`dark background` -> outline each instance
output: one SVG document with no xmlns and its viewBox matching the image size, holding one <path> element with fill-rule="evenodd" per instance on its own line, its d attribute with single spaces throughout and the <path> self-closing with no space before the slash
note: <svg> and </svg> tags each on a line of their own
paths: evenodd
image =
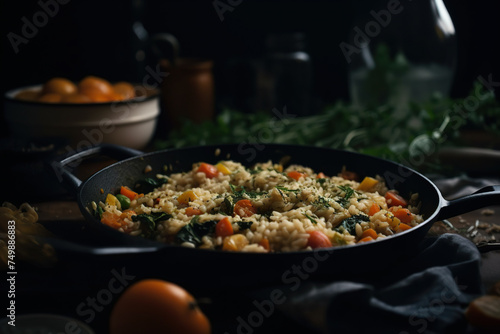
<svg viewBox="0 0 500 334">
<path fill-rule="evenodd" d="M 132 37 L 131 23 L 139 18 L 150 35 L 160 32 L 170 32 L 180 40 L 182 56 L 206 57 L 214 60 L 218 111 L 228 102 L 235 101 L 245 88 L 245 72 L 235 72 L 234 64 L 244 59 L 257 58 L 263 54 L 265 36 L 271 32 L 303 31 L 307 38 L 307 50 L 311 56 L 314 68 L 314 94 L 317 104 L 321 106 L 339 99 L 348 100 L 347 64 L 339 47 L 340 42 L 347 41 L 354 18 L 361 13 L 384 7 L 385 2 L 337 0 L 333 1 L 258 1 L 244 0 L 231 11 L 226 11 L 221 22 L 212 1 L 169 1 L 143 0 L 141 10 L 137 10 L 137 1 L 98 0 L 71 0 L 66 4 L 60 5 L 57 11 L 27 44 L 19 44 L 19 53 L 15 53 L 7 36 L 10 31 L 20 35 L 24 16 L 32 23 L 34 15 L 42 9 L 39 1 L 3 1 L 2 6 L 2 75 L 1 86 L 2 92 L 20 86 L 41 83 L 55 76 L 64 76 L 76 81 L 87 75 L 99 75 L 111 80 L 133 80 L 138 74 L 132 56 L 139 45 Z M 466 96 L 475 78 L 479 75 L 486 76 L 491 73 L 494 80 L 500 81 L 498 41 L 500 15 L 495 1 L 446 0 L 446 5 L 454 22 L 458 38 L 458 63 L 451 95 L 455 97 Z M 241 86 L 234 85 L 234 77 L 240 79 Z M 39 0 L 44 4 L 57 0 Z M 6 134 L 5 123 L 1 133 Z"/>
</svg>

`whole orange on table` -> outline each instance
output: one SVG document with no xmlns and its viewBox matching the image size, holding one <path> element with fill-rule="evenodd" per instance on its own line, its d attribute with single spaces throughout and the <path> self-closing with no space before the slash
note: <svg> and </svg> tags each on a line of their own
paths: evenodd
<svg viewBox="0 0 500 334">
<path fill-rule="evenodd" d="M 144 279 L 132 285 L 125 290 L 115 304 L 110 317 L 110 334 L 166 333 L 173 334 L 211 334 L 211 327 L 210 322 L 198 306 L 193 296 L 183 288 L 173 283 L 158 279 Z"/>
</svg>

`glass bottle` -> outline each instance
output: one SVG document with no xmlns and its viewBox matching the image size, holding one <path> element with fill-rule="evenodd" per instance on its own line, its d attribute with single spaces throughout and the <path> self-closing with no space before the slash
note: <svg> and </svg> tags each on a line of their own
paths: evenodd
<svg viewBox="0 0 500 334">
<path fill-rule="evenodd" d="M 457 49 L 455 28 L 443 0 L 399 1 L 370 2 L 370 8 L 363 10 L 352 30 L 348 43 L 341 43 L 340 47 L 349 65 L 349 82 L 351 99 L 354 104 L 361 106 L 375 106 L 389 103 L 400 109 L 405 108 L 410 101 L 421 102 L 426 100 L 436 93 L 447 96 L 450 91 L 455 70 Z"/>
<path fill-rule="evenodd" d="M 294 115 L 301 116 L 310 114 L 311 92 L 311 60 L 309 55 L 305 50 L 305 35 L 302 33 L 287 33 L 283 34 L 273 34 L 269 35 L 266 41 L 267 52 L 258 71 L 257 78 L 257 97 L 256 102 L 258 110 L 270 111 L 274 108 L 281 109 L 286 106 L 288 113 Z"/>
</svg>

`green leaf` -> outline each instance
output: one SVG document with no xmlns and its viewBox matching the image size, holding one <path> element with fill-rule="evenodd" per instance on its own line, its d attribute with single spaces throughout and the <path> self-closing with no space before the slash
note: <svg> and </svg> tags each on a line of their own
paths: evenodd
<svg viewBox="0 0 500 334">
<path fill-rule="evenodd" d="M 356 232 L 355 230 L 356 224 L 363 222 L 368 222 L 369 220 L 369 216 L 363 214 L 359 214 L 347 218 L 341 221 L 341 222 L 335 230 L 342 233 L 342 230 L 346 230 L 349 234 L 356 236 Z"/>
<path fill-rule="evenodd" d="M 135 191 L 141 193 L 148 193 L 154 191 L 155 189 L 168 182 L 168 178 L 146 178 L 142 180 L 140 180 L 137 182 L 135 187 Z"/>
<path fill-rule="evenodd" d="M 141 229 L 144 237 L 148 238 L 152 238 L 155 234 L 156 230 L 156 226 L 158 222 L 170 219 L 173 216 L 164 212 L 154 212 L 150 214 L 144 214 L 134 215 L 131 217 L 134 222 L 140 221 L 141 225 Z"/>
<path fill-rule="evenodd" d="M 226 196 L 221 204 L 220 208 L 220 212 L 221 212 L 227 215 L 232 215 L 234 211 L 234 204 L 235 204 L 232 196 Z"/>
<path fill-rule="evenodd" d="M 199 221 L 199 216 L 195 216 L 189 223 L 181 228 L 175 237 L 176 241 L 180 243 L 187 242 L 193 243 L 195 246 L 199 246 L 202 242 L 201 240 L 203 236 L 214 233 L 217 221 L 211 220 L 201 223 Z"/>
<path fill-rule="evenodd" d="M 240 230 L 242 230 L 249 229 L 253 223 L 252 221 L 238 221 L 237 224 L 238 225 Z"/>
</svg>

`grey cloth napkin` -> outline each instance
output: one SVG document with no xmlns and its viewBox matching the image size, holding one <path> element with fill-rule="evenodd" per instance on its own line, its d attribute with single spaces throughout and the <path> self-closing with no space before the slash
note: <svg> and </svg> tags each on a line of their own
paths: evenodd
<svg viewBox="0 0 500 334">
<path fill-rule="evenodd" d="M 473 178 L 465 175 L 451 178 L 444 178 L 438 175 L 430 175 L 429 177 L 433 183 L 437 186 L 444 198 L 449 200 L 465 196 L 471 194 L 480 189 L 487 186 L 496 185 L 500 185 L 500 179 L 492 177 L 486 178 Z"/>
<path fill-rule="evenodd" d="M 414 333 L 462 333 L 465 329 L 464 310 L 470 301 L 484 292 L 480 277 L 480 254 L 475 246 L 469 240 L 457 235 L 445 234 L 438 237 L 424 239 L 420 245 L 416 256 L 398 266 L 394 266 L 384 274 L 360 278 L 360 280 L 324 282 L 304 281 L 296 291 L 284 291 L 287 300 L 277 308 L 292 319 L 308 327 L 315 333 L 395 333 L 399 334 Z"/>
</svg>

